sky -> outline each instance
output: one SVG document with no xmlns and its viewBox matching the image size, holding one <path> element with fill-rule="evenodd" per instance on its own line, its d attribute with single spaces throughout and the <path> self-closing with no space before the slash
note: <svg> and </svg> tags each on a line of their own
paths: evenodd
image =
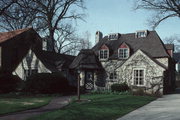
<svg viewBox="0 0 180 120">
<path fill-rule="evenodd" d="M 82 34 L 86 31 L 88 31 L 91 35 L 90 41 L 94 44 L 95 42 L 95 32 L 100 30 L 103 34 L 103 36 L 107 35 L 111 33 L 122 33 L 122 34 L 135 32 L 138 30 L 152 30 L 146 21 L 152 17 L 152 12 L 145 10 L 136 10 L 136 12 L 133 8 L 135 0 L 86 0 L 85 4 L 87 9 L 83 12 L 87 13 L 85 18 L 86 22 L 80 21 L 78 21 L 76 25 L 78 33 Z M 159 35 L 161 39 L 175 35 L 180 35 L 180 18 L 170 18 L 163 22 L 155 29 L 156 31 Z"/>
</svg>

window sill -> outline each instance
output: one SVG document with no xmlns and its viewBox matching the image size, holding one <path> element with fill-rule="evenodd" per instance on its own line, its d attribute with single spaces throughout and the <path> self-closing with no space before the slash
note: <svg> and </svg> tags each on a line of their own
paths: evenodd
<svg viewBox="0 0 180 120">
<path fill-rule="evenodd" d="M 108 57 L 107 59 L 98 59 L 101 61 L 108 61 Z"/>
<path fill-rule="evenodd" d="M 143 88 L 147 86 L 143 85 L 132 85 L 132 87 L 142 87 Z"/>
</svg>

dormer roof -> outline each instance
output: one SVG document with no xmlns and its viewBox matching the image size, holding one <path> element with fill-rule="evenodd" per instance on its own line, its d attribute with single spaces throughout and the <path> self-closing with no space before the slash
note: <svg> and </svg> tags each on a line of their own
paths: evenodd
<svg viewBox="0 0 180 120">
<path fill-rule="evenodd" d="M 166 51 L 165 46 L 164 46 L 162 41 L 156 32 L 157 31 L 148 31 L 148 35 L 145 37 L 141 37 L 139 38 L 135 37 L 135 34 L 137 33 L 121 34 L 121 35 L 118 40 L 109 40 L 107 35 L 92 48 L 98 56 L 98 51 L 100 47 L 104 44 L 106 44 L 113 52 L 113 54 L 110 54 L 112 55 L 108 57 L 111 59 L 117 59 L 118 57 L 118 49 L 120 45 L 124 42 L 131 48 L 131 54 L 132 54 L 139 49 L 143 50 L 144 51 L 150 55 L 155 58 L 165 57 L 169 57 L 169 56 Z"/>
</svg>

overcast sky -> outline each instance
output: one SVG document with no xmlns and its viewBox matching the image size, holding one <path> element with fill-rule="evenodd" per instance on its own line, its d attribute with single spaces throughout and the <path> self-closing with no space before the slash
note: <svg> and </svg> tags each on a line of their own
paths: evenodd
<svg viewBox="0 0 180 120">
<path fill-rule="evenodd" d="M 77 25 L 77 29 L 79 33 L 82 33 L 86 31 L 89 31 L 91 35 L 91 40 L 93 44 L 95 40 L 95 33 L 98 29 L 100 31 L 104 34 L 102 35 L 107 35 L 110 33 L 132 33 L 136 31 L 137 30 L 144 30 L 148 29 L 151 30 L 147 23 L 147 20 L 151 18 L 151 14 L 153 13 L 145 10 L 140 10 L 134 11 L 133 8 L 133 4 L 134 0 L 86 0 L 86 4 L 87 10 L 84 12 L 87 13 L 87 17 L 85 18 L 86 22 L 78 21 Z M 161 23 L 156 29 L 156 30 L 159 35 L 161 39 L 174 35 L 180 35 L 180 18 L 171 18 Z"/>
</svg>

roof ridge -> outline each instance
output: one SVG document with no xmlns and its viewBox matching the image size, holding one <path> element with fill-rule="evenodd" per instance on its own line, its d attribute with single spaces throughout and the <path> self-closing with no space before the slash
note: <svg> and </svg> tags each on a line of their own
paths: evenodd
<svg viewBox="0 0 180 120">
<path fill-rule="evenodd" d="M 22 33 L 32 29 L 33 30 L 32 26 L 31 28 L 27 28 L 15 30 L 7 32 L 0 32 L 0 43 L 1 43 L 13 38 L 18 35 L 22 34 Z"/>
</svg>

